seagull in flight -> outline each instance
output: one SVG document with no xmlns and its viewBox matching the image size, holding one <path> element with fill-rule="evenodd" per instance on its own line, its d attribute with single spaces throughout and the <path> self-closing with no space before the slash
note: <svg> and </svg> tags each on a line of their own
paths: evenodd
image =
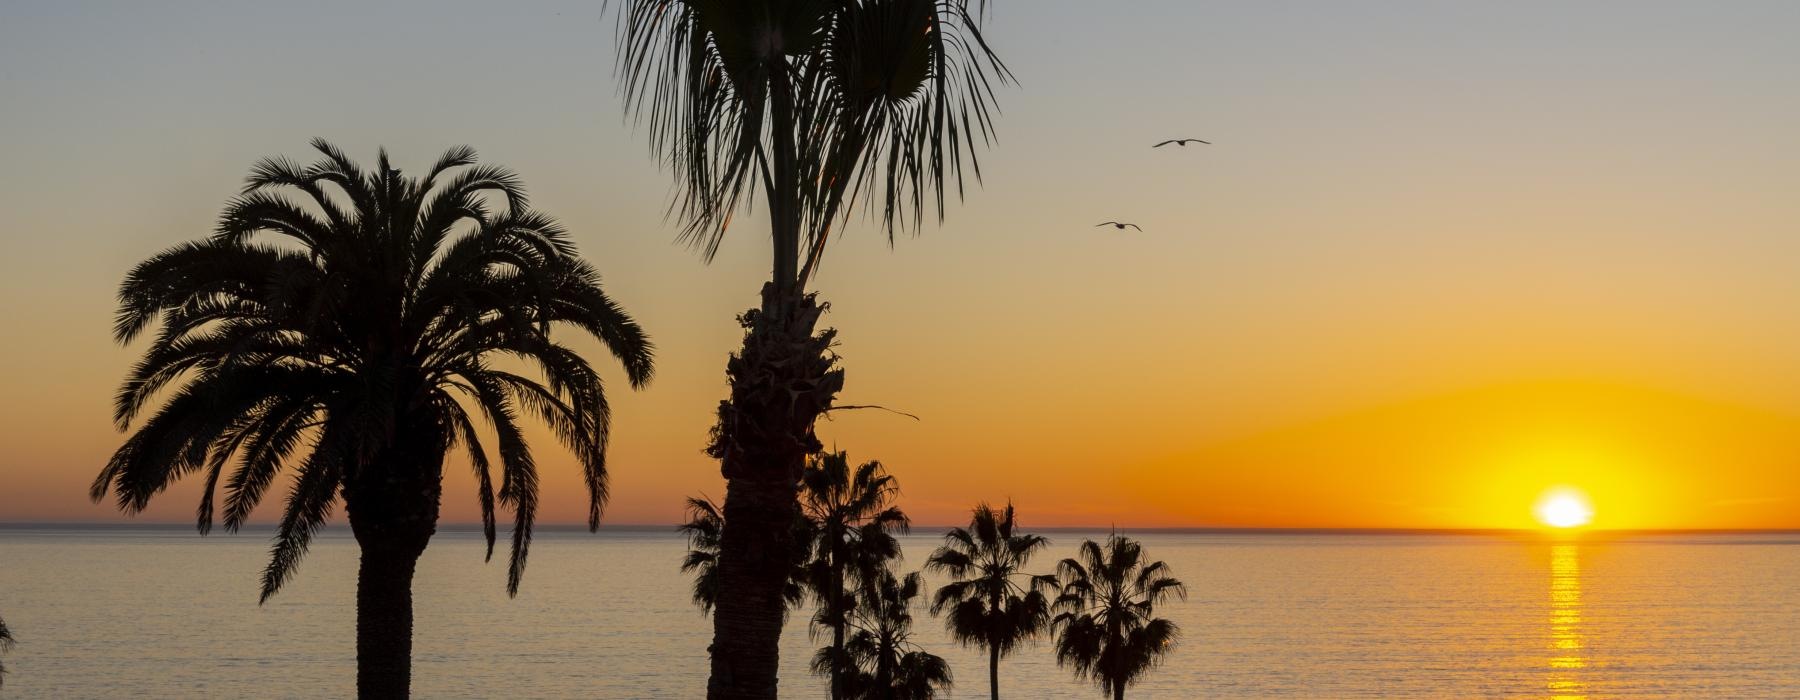
<svg viewBox="0 0 1800 700">
<path fill-rule="evenodd" d="M 1135 229 L 1141 232 L 1143 230 L 1137 224 L 1113 221 L 1110 221 L 1099 224 L 1095 227 L 1102 227 L 1110 225 L 1117 229 L 1122 230 L 1128 227 Z"/>
<path fill-rule="evenodd" d="M 1152 148 L 1159 148 L 1172 143 L 1184 147 L 1190 143 L 1198 143 L 1207 145 L 1211 145 L 1210 142 L 1198 139 L 1189 138 L 1183 139 L 1174 139 L 1168 140 L 1155 144 Z"/>
</svg>

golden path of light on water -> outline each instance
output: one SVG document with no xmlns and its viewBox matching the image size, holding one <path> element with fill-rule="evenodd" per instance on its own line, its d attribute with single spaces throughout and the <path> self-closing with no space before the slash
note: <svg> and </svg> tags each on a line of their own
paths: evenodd
<svg viewBox="0 0 1800 700">
<path fill-rule="evenodd" d="M 1578 673 L 1588 665 L 1581 625 L 1582 619 L 1581 576 L 1578 546 L 1574 544 L 1552 544 L 1551 554 L 1549 647 L 1551 651 L 1548 687 L 1550 696 L 1556 700 L 1582 700 L 1586 698 L 1585 686 Z"/>
</svg>

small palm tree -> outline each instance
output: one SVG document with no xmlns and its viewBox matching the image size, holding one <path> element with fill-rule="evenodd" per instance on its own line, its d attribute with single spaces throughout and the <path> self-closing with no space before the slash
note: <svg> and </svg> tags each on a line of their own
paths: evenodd
<svg viewBox="0 0 1800 700">
<path fill-rule="evenodd" d="M 689 550 L 680 569 L 684 573 L 695 572 L 691 598 L 703 615 L 709 614 L 720 596 L 718 569 L 719 542 L 724 528 L 723 514 L 717 505 L 707 499 L 690 497 L 687 502 L 688 520 L 677 528 L 688 537 Z M 788 585 L 781 592 L 789 606 L 796 606 L 803 602 L 809 573 L 807 563 L 810 556 L 810 548 L 803 548 L 795 553 Z M 796 543 L 810 547 L 811 537 L 805 533 L 795 538 Z M 803 533 L 808 530 L 808 523 L 802 520 L 795 524 Z"/>
<path fill-rule="evenodd" d="M 928 700 L 952 685 L 952 674 L 945 660 L 926 651 L 911 641 L 912 608 L 924 585 L 918 572 L 897 579 L 891 571 L 883 570 L 862 592 L 863 601 L 853 618 L 854 633 L 841 653 L 828 647 L 820 649 L 813 664 L 816 673 L 822 666 L 837 667 L 836 657 L 841 656 L 849 662 L 852 672 L 846 682 L 846 698 L 853 700 Z"/>
<path fill-rule="evenodd" d="M 647 119 L 650 139 L 674 175 L 683 237 L 711 260 L 735 215 L 760 195 L 768 213 L 771 275 L 761 289 L 761 304 L 738 318 L 745 331 L 741 349 L 728 360 L 729 399 L 720 402 L 709 453 L 720 461 L 727 488 L 723 506 L 729 524 L 720 541 L 720 585 L 740 594 L 720 599 L 715 613 L 709 698 L 776 698 L 785 570 L 761 553 L 786 549 L 787 524 L 798 509 L 796 489 L 807 456 L 823 447 L 813 430 L 818 417 L 831 409 L 845 378 L 831 351 L 835 331 L 816 327 L 825 306 L 806 290 L 822 263 L 828 243 L 859 205 L 878 210 L 890 240 L 898 230 L 919 227 L 927 211 L 942 217 L 948 197 L 962 197 L 964 169 L 979 177 L 975 153 L 993 137 L 994 84 L 1011 78 L 982 35 L 985 0 L 630 0 L 620 3 L 618 64 L 626 110 Z"/>
<path fill-rule="evenodd" d="M 0 619 L 0 653 L 4 653 L 10 651 L 15 642 L 3 619 Z M 3 663 L 0 663 L 0 686 L 4 686 L 4 677 L 7 672 Z"/>
<path fill-rule="evenodd" d="M 983 502 L 974 509 L 969 527 L 953 529 L 945 535 L 945 544 L 934 552 L 925 564 L 927 570 L 946 573 L 953 579 L 937 591 L 930 610 L 934 616 L 949 611 L 945 626 L 960 643 L 985 648 L 989 653 L 989 674 L 991 698 L 999 699 L 998 663 L 1020 642 L 1035 637 L 1050 621 L 1050 601 L 1045 592 L 1054 590 L 1057 583 L 1053 575 L 1033 575 L 1023 572 L 1032 555 L 1049 544 L 1043 536 L 1015 532 L 1015 510 L 1009 502 L 1002 515 Z"/>
<path fill-rule="evenodd" d="M 850 669 L 842 662 L 850 616 L 857 606 L 853 586 L 863 586 L 878 579 L 889 562 L 900 557 L 899 544 L 893 533 L 907 533 L 909 518 L 893 503 L 899 498 L 898 481 L 877 461 L 868 461 L 852 469 L 845 451 L 818 454 L 810 458 L 801 481 L 801 510 L 815 540 L 807 581 L 821 607 L 812 619 L 816 626 L 832 631 L 834 655 L 841 662 L 827 669 L 831 682 L 831 697 L 838 700 L 846 697 L 845 680 Z"/>
<path fill-rule="evenodd" d="M 118 393 L 115 418 L 122 431 L 166 388 L 170 397 L 121 445 L 91 485 L 96 502 L 112 491 L 121 510 L 135 514 L 168 485 L 195 471 L 206 477 L 196 521 L 203 535 L 212 527 L 216 492 L 226 471 L 223 527 L 234 532 L 244 523 L 284 467 L 296 472 L 260 591 L 265 602 L 290 578 L 340 496 L 361 552 L 357 604 L 358 693 L 363 697 L 404 698 L 409 689 L 412 616 L 411 585 L 417 561 L 436 529 L 445 456 L 459 444 L 471 455 L 490 559 L 496 499 L 514 513 L 507 591 L 515 595 L 527 560 L 538 496 L 538 467 L 520 424 L 524 414 L 542 420 L 578 460 L 586 478 L 589 528 L 597 528 L 607 496 L 606 454 L 611 413 L 598 372 L 551 331 L 572 329 L 598 338 L 623 366 L 632 387 L 643 387 L 652 376 L 652 347 L 638 324 L 602 292 L 598 276 L 554 219 L 530 210 L 517 176 L 502 167 L 477 166 L 474 150 L 462 146 L 446 152 L 423 178 L 404 177 L 382 152 L 376 169 L 368 172 L 323 140 L 312 143 L 325 157 L 307 168 L 277 157 L 256 163 L 241 195 L 228 204 L 213 236 L 159 253 L 134 268 L 121 285 L 115 336 L 126 344 L 160 321 L 161 329 Z M 496 441 L 502 480 L 496 492 L 473 414 L 485 417 Z M 494 364 L 499 357 L 522 362 L 542 374 L 542 382 Z"/>
<path fill-rule="evenodd" d="M 1082 544 L 1077 558 L 1064 559 L 1058 567 L 1063 589 L 1054 606 L 1060 611 L 1052 621 L 1059 665 L 1072 665 L 1077 676 L 1091 679 L 1116 700 L 1122 700 L 1126 688 L 1163 659 L 1180 635 L 1174 622 L 1154 616 L 1155 607 L 1173 595 L 1185 599 L 1185 586 L 1171 575 L 1168 565 L 1160 561 L 1146 563 L 1140 543 L 1114 533 L 1103 546 L 1089 539 Z"/>
</svg>

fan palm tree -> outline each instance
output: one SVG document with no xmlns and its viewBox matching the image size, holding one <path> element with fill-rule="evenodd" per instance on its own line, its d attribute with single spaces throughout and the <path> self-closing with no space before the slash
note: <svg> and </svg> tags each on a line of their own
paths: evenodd
<svg viewBox="0 0 1800 700">
<path fill-rule="evenodd" d="M 719 544 L 724 525 L 723 515 L 718 506 L 708 499 L 690 497 L 687 502 L 688 521 L 677 527 L 688 539 L 689 550 L 680 569 L 684 573 L 695 572 L 691 598 L 704 615 L 709 614 L 720 596 L 717 567 Z M 807 566 L 810 555 L 811 536 L 804 534 L 796 538 L 796 542 L 803 546 L 794 556 L 788 584 L 783 590 L 783 596 L 789 606 L 796 606 L 803 602 L 809 574 Z M 803 520 L 796 523 L 796 527 L 807 532 L 809 524 Z"/>
<path fill-rule="evenodd" d="M 969 527 L 954 529 L 945 535 L 945 544 L 932 554 L 925 565 L 927 570 L 943 572 L 953 579 L 936 592 L 930 609 L 933 615 L 949 611 L 945 626 L 960 643 L 985 648 L 989 654 L 990 697 L 999 699 L 998 663 L 1021 641 L 1035 637 L 1050 621 L 1050 601 L 1045 591 L 1054 591 L 1058 582 L 1053 575 L 1032 575 L 1023 571 L 1032 555 L 1050 543 L 1045 537 L 1015 531 L 1015 510 L 1009 502 L 1003 513 L 996 513 L 987 503 L 981 503 L 973 511 Z"/>
<path fill-rule="evenodd" d="M 121 286 L 115 336 L 126 344 L 160 322 L 160 330 L 117 394 L 115 419 L 123 431 L 166 389 L 169 398 L 128 437 L 92 483 L 96 502 L 112 491 L 121 510 L 135 515 L 157 493 L 192 472 L 206 479 L 196 518 L 202 535 L 212 528 L 216 492 L 225 473 L 223 526 L 236 532 L 284 467 L 296 473 L 260 588 L 265 602 L 289 579 L 340 495 L 361 553 L 357 600 L 358 691 L 362 697 L 404 697 L 409 690 L 414 565 L 436 529 L 445 455 L 460 444 L 472 460 L 490 559 L 495 539 L 495 500 L 514 511 L 507 593 L 516 594 L 527 559 L 538 498 L 538 468 L 520 425 L 526 414 L 544 421 L 576 457 L 586 478 L 589 528 L 597 528 L 607 496 L 607 448 L 610 410 L 598 372 L 551 331 L 567 326 L 598 338 L 623 366 L 631 386 L 642 388 L 652 377 L 652 346 L 636 322 L 602 292 L 598 275 L 552 218 L 530 210 L 518 177 L 504 168 L 478 165 L 469 147 L 451 148 L 422 179 L 403 176 L 382 152 L 375 170 L 366 172 L 329 142 L 312 142 L 325 158 L 306 168 L 280 157 L 256 163 L 241 194 L 227 205 L 213 236 L 160 252 L 132 269 Z M 472 411 L 484 416 L 496 443 L 501 479 L 497 492 Z M 536 369 L 542 381 L 494 364 L 503 357 Z"/>
<path fill-rule="evenodd" d="M 919 227 L 928 208 L 942 218 L 947 191 L 961 197 L 965 164 L 977 178 L 976 148 L 992 140 L 993 85 L 1011 78 L 982 35 L 983 0 L 628 0 L 620 5 L 618 64 L 627 111 L 648 120 L 650 140 L 673 173 L 678 190 L 672 209 L 683 223 L 682 237 L 711 259 L 734 216 L 761 192 L 770 223 L 771 278 L 762 288 L 760 305 L 738 318 L 745 331 L 742 348 L 728 360 L 729 399 L 721 401 L 708 452 L 719 460 L 727 485 L 719 565 L 720 584 L 735 592 L 715 610 L 710 698 L 772 698 L 776 696 L 785 573 L 777 552 L 785 552 L 805 457 L 823 447 L 813 432 L 817 417 L 831 409 L 844 377 L 831 351 L 835 331 L 816 328 L 824 306 L 806 287 L 821 263 L 833 228 L 859 205 L 878 206 L 890 242 L 898 230 Z"/>
<path fill-rule="evenodd" d="M 0 619 L 0 653 L 2 653 L 10 651 L 15 642 L 3 619 Z M 4 686 L 4 678 L 6 671 L 3 663 L 0 663 L 0 686 Z"/>
<path fill-rule="evenodd" d="M 818 454 L 809 459 L 801 483 L 802 512 L 814 537 L 814 556 L 808 567 L 808 582 L 820 606 L 813 621 L 816 626 L 831 630 L 837 663 L 824 670 L 830 677 L 831 698 L 838 700 L 846 697 L 846 679 L 850 669 L 843 661 L 850 616 L 857 606 L 852 583 L 862 587 L 878 579 L 889 562 L 900 557 L 900 548 L 894 533 L 905 533 L 910 525 L 907 517 L 894 503 L 899 495 L 898 481 L 877 461 L 865 462 L 852 469 L 845 451 Z"/>
<path fill-rule="evenodd" d="M 1140 543 L 1114 533 L 1104 546 L 1089 539 L 1081 545 L 1077 558 L 1064 559 L 1058 567 L 1063 589 L 1054 606 L 1060 611 L 1053 620 L 1058 665 L 1072 665 L 1077 676 L 1091 679 L 1116 700 L 1123 700 L 1125 689 L 1162 660 L 1180 636 L 1178 626 L 1170 620 L 1155 617 L 1155 607 L 1175 595 L 1185 600 L 1186 589 L 1163 561 L 1146 562 Z"/>
<path fill-rule="evenodd" d="M 855 631 L 841 652 L 829 647 L 820 649 L 813 664 L 816 673 L 823 667 L 835 668 L 846 660 L 852 672 L 845 682 L 848 700 L 928 700 L 952 684 L 952 674 L 945 660 L 924 650 L 911 641 L 912 606 L 924 587 L 918 572 L 897 579 L 891 571 L 884 569 L 861 593 L 862 601 L 853 617 Z"/>
</svg>

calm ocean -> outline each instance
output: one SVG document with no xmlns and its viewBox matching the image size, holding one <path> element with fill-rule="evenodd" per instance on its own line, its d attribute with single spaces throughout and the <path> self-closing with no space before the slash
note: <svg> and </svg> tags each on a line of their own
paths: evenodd
<svg viewBox="0 0 1800 700">
<path fill-rule="evenodd" d="M 1177 534 L 1140 534 L 1151 556 L 1168 561 L 1191 595 L 1163 613 L 1180 623 L 1186 637 L 1166 663 L 1126 696 L 1139 698 L 1568 697 L 1800 697 L 1800 535 L 1594 535 L 1567 543 L 1521 535 Z M 216 698 L 347 697 L 352 694 L 355 546 L 341 525 L 328 529 L 288 588 L 266 606 L 256 605 L 256 581 L 266 555 L 266 533 L 201 538 L 188 529 L 0 527 L 0 611 L 20 642 L 3 661 L 11 672 L 0 695 L 10 698 Z M 710 625 L 688 602 L 688 579 L 677 571 L 685 542 L 668 531 L 616 529 L 601 533 L 543 532 L 536 540 L 523 590 L 517 600 L 505 597 L 503 553 L 486 566 L 476 532 L 441 532 L 421 563 L 416 592 L 414 695 L 427 698 L 695 698 L 703 696 Z M 1056 667 L 1048 644 L 1038 643 L 1002 662 L 1002 691 L 1013 698 L 1099 698 L 1099 692 Z M 952 697 L 986 698 L 985 655 L 951 646 L 937 621 L 918 610 L 918 640 L 950 659 L 958 682 Z M 803 613 L 793 614 L 784 643 L 784 697 L 821 698 L 824 686 L 804 670 L 812 649 Z M 1056 532 L 1042 568 L 1071 553 L 1084 533 Z M 929 533 L 905 539 L 907 567 L 917 567 L 937 542 Z"/>
</svg>

